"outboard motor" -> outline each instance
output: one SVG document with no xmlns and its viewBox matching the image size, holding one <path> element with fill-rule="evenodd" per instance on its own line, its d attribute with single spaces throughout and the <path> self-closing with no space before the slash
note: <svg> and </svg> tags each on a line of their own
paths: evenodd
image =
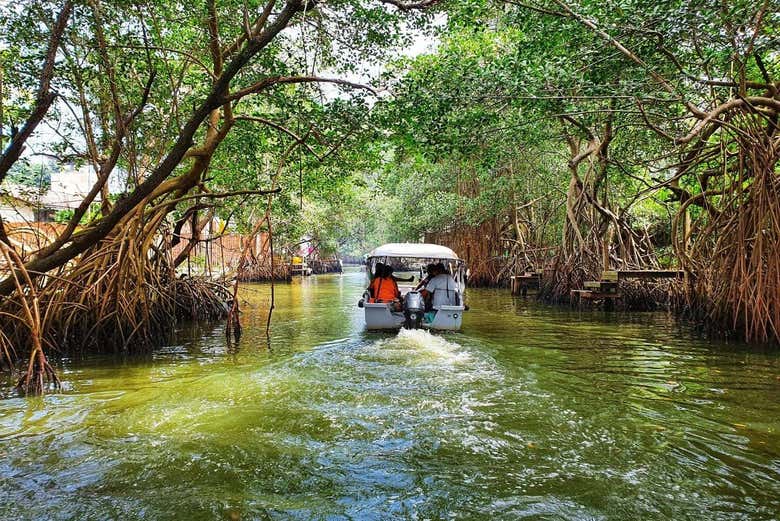
<svg viewBox="0 0 780 521">
<path fill-rule="evenodd" d="M 417 329 L 421 328 L 425 309 L 425 303 L 422 294 L 417 291 L 409 291 L 404 298 L 404 304 L 405 326 L 406 329 Z"/>
</svg>

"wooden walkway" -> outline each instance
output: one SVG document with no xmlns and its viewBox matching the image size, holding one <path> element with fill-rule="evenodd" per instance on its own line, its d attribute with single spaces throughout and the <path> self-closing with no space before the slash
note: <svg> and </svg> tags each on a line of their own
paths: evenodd
<svg viewBox="0 0 780 521">
<path fill-rule="evenodd" d="M 617 271 L 604 271 L 599 281 L 584 281 L 584 289 L 570 290 L 570 304 L 580 306 L 584 301 L 591 302 L 603 302 L 605 308 L 610 309 L 614 306 L 614 302 L 622 297 L 618 290 L 619 275 Z"/>
<path fill-rule="evenodd" d="M 526 272 L 521 275 L 518 275 L 510 277 L 511 295 L 517 295 L 526 296 L 529 289 L 538 290 L 541 282 L 543 271 L 533 271 L 531 272 Z"/>
<path fill-rule="evenodd" d="M 601 301 L 606 309 L 614 307 L 614 302 L 621 298 L 618 288 L 620 280 L 635 279 L 653 279 L 672 278 L 680 280 L 684 279 L 686 273 L 681 270 L 608 270 L 602 272 L 601 279 L 596 281 L 584 281 L 584 289 L 570 290 L 570 304 L 579 306 L 583 301 L 596 302 Z"/>
<path fill-rule="evenodd" d="M 681 270 L 607 270 L 602 272 L 600 280 L 585 281 L 582 289 L 575 289 L 570 291 L 570 301 L 572 305 L 578 305 L 584 302 L 602 302 L 607 309 L 611 309 L 615 301 L 623 297 L 618 290 L 620 280 L 637 279 L 672 279 L 683 280 L 687 274 Z M 526 296 L 529 290 L 538 290 L 543 276 L 543 270 L 526 271 L 521 275 L 515 275 L 510 278 L 511 295 Z"/>
<path fill-rule="evenodd" d="M 634 278 L 643 279 L 676 278 L 682 279 L 685 275 L 685 272 L 681 270 L 611 270 L 602 272 L 602 280 L 622 280 Z"/>
</svg>

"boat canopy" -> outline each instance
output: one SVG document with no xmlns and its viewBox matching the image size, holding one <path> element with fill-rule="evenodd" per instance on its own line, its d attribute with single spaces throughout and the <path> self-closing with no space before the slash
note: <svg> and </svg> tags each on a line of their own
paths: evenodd
<svg viewBox="0 0 780 521">
<path fill-rule="evenodd" d="M 444 246 L 427 243 L 389 243 L 373 249 L 368 255 L 368 258 L 384 257 L 393 258 L 419 258 L 430 259 L 453 260 L 457 261 L 460 260 L 453 250 Z"/>
</svg>

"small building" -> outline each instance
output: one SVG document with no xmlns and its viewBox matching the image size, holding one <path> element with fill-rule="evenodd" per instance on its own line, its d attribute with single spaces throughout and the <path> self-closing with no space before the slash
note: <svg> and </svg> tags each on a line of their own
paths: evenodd
<svg viewBox="0 0 780 521">
<path fill-rule="evenodd" d="M 53 217 L 54 211 L 48 208 L 42 203 L 39 193 L 31 193 L 21 189 L 16 185 L 12 185 L 0 191 L 0 217 L 5 223 L 16 222 L 28 223 L 31 222 L 44 222 L 51 221 Z"/>
<path fill-rule="evenodd" d="M 80 205 L 97 181 L 97 175 L 92 166 L 86 165 L 77 168 L 72 164 L 51 174 L 50 188 L 40 192 L 36 187 L 15 183 L 4 183 L 0 191 L 0 214 L 4 222 L 48 222 L 53 221 L 57 212 L 67 210 L 74 210 Z M 121 192 L 121 173 L 113 176 L 109 180 L 109 192 L 114 193 Z M 99 204 L 102 196 L 98 193 L 93 202 Z"/>
</svg>

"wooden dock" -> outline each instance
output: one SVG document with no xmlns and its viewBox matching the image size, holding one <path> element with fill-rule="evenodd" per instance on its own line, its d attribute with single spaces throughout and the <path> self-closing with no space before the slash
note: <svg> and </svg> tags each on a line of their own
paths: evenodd
<svg viewBox="0 0 780 521">
<path fill-rule="evenodd" d="M 653 279 L 672 278 L 680 280 L 684 279 L 686 273 L 681 270 L 607 270 L 602 272 L 601 279 L 594 281 L 585 281 L 582 289 L 570 290 L 570 304 L 579 306 L 583 301 L 594 302 L 602 302 L 607 310 L 614 306 L 614 302 L 621 298 L 618 287 L 620 281 L 630 279 Z"/>
<path fill-rule="evenodd" d="M 614 306 L 614 302 L 622 297 L 617 289 L 619 281 L 617 272 L 611 271 L 606 271 L 602 273 L 601 281 L 584 281 L 584 289 L 571 290 L 570 295 L 570 304 L 579 306 L 585 302 L 595 303 L 596 302 L 602 302 L 605 308 L 610 309 Z"/>
<path fill-rule="evenodd" d="M 542 277 L 542 271 L 534 271 L 532 272 L 526 272 L 521 275 L 518 275 L 510 277 L 511 295 L 517 295 L 526 296 L 529 289 L 537 290 L 539 289 Z"/>
<path fill-rule="evenodd" d="M 292 275 L 308 276 L 312 274 L 312 268 L 307 265 L 306 261 L 300 261 L 296 262 L 295 260 L 290 263 L 290 270 Z"/>
<path fill-rule="evenodd" d="M 602 302 L 606 309 L 611 309 L 614 305 L 615 301 L 621 298 L 621 294 L 616 291 L 602 291 L 591 289 L 582 289 L 578 290 L 570 290 L 570 304 L 573 306 L 579 306 L 585 302 L 593 303 Z"/>
<path fill-rule="evenodd" d="M 610 270 L 602 272 L 602 279 L 617 280 L 622 280 L 635 278 L 642 279 L 677 278 L 682 280 L 685 276 L 685 272 L 681 270 Z"/>
</svg>

